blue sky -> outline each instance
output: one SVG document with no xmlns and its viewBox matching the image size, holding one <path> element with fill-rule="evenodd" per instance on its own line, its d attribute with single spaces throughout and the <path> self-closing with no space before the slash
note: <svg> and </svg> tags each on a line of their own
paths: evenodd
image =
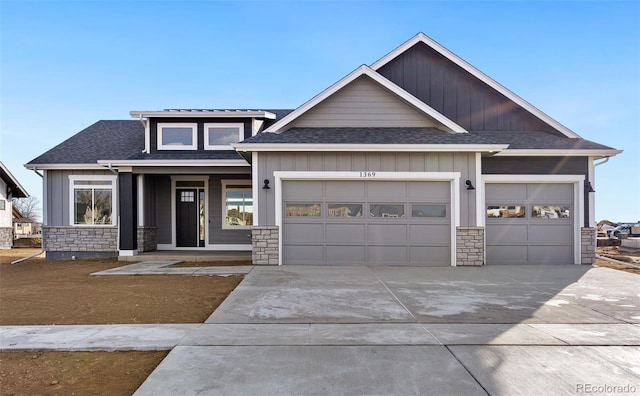
<svg viewBox="0 0 640 396">
<path fill-rule="evenodd" d="M 441 2 L 360 1 L 292 2 L 243 1 L 231 2 L 205 1 L 27 1 L 0 0 L 0 158 L 33 196 L 42 197 L 41 179 L 22 165 L 100 119 L 129 119 L 129 111 L 174 108 L 295 108 L 362 64 L 370 64 L 421 31 L 585 138 L 625 151 L 596 169 L 596 218 L 617 221 L 640 221 L 640 2 L 595 1 Z"/>
</svg>

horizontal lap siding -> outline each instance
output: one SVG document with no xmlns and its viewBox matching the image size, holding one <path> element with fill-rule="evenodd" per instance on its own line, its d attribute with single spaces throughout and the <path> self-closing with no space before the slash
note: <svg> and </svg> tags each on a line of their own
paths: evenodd
<svg viewBox="0 0 640 396">
<path fill-rule="evenodd" d="M 395 95 L 379 85 L 368 77 L 360 77 L 305 113 L 290 125 L 297 127 L 431 127 L 435 125 L 431 120 Z"/>
</svg>

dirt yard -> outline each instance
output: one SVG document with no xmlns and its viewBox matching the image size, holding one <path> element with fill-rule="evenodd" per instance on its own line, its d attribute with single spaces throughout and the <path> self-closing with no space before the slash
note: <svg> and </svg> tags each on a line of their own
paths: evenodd
<svg viewBox="0 0 640 396">
<path fill-rule="evenodd" d="M 15 259 L 36 253 L 38 249 L 0 250 L 0 325 L 120 324 L 145 323 L 202 323 L 238 284 L 243 276 L 125 276 L 91 277 L 90 273 L 124 265 L 116 260 L 45 261 L 42 256 L 13 265 L 9 263 Z M 36 352 L 24 353 L 2 352 L 0 356 L 0 395 L 74 395 L 103 394 L 124 395 L 131 394 L 160 362 L 168 352 Z"/>
<path fill-rule="evenodd" d="M 611 258 L 620 261 L 632 264 L 636 266 L 640 266 L 640 252 L 629 252 L 621 251 L 618 246 L 608 246 L 606 247 L 597 247 L 597 253 L 601 256 Z M 595 264 L 597 266 L 611 268 L 623 271 L 640 275 L 640 269 L 635 268 L 602 260 L 597 260 Z"/>
</svg>

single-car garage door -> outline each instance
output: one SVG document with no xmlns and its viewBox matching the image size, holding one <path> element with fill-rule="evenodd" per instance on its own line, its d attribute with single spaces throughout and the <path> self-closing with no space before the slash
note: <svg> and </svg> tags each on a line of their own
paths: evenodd
<svg viewBox="0 0 640 396">
<path fill-rule="evenodd" d="M 486 183 L 486 264 L 532 264 L 536 263 L 547 264 L 570 264 L 574 262 L 574 185 L 569 183 Z"/>
<path fill-rule="evenodd" d="M 451 227 L 450 181 L 432 181 L 424 182 L 343 180 L 337 181 L 283 181 L 282 194 L 282 212 L 283 264 L 354 264 L 450 266 L 451 261 L 450 251 Z"/>
</svg>

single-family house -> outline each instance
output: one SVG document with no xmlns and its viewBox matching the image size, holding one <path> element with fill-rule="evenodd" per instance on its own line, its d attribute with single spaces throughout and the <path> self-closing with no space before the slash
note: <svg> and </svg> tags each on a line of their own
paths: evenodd
<svg viewBox="0 0 640 396">
<path fill-rule="evenodd" d="M 421 32 L 372 64 L 361 66 L 295 109 L 178 109 L 130 111 L 134 120 L 98 121 L 25 165 L 44 174 L 44 218 L 42 229 L 47 258 L 129 255 L 151 250 L 252 250 L 254 264 L 478 265 L 500 263 L 592 263 L 596 236 L 594 213 L 594 161 L 616 155 L 621 151 L 584 139 Z"/>
<path fill-rule="evenodd" d="M 13 219 L 14 217 L 14 209 L 12 203 L 12 198 L 26 198 L 30 196 L 27 192 L 1 161 L 0 163 L 0 249 L 9 249 L 13 247 L 14 231 Z"/>
</svg>

